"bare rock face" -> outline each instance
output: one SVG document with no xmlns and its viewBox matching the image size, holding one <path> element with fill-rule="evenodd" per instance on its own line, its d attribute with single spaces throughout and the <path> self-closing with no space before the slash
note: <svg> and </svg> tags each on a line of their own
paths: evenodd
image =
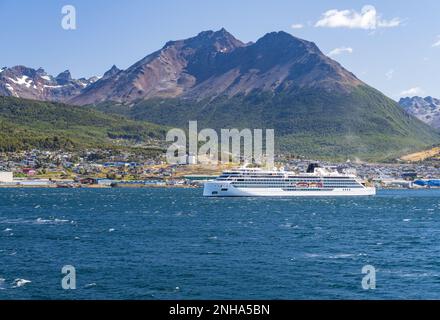
<svg viewBox="0 0 440 320">
<path fill-rule="evenodd" d="M 110 101 L 125 103 L 159 97 L 179 97 L 200 99 L 222 95 L 233 96 L 239 94 L 246 94 L 254 90 L 273 91 L 291 88 L 318 88 L 330 91 L 345 92 L 362 83 L 354 75 L 346 70 L 336 62 L 325 56 L 314 43 L 296 38 L 285 32 L 275 32 L 267 34 L 255 43 L 244 44 L 222 28 L 217 32 L 205 31 L 192 38 L 168 42 L 161 50 L 154 52 L 125 70 L 112 73 L 86 88 L 78 95 L 73 97 L 69 102 L 82 105 Z"/>
</svg>

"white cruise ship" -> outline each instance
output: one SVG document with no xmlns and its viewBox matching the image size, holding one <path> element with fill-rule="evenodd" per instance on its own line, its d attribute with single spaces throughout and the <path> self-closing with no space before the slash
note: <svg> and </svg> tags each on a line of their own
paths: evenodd
<svg viewBox="0 0 440 320">
<path fill-rule="evenodd" d="M 248 196 L 252 197 L 257 196 L 362 196 L 375 195 L 377 190 L 373 187 L 368 187 L 360 180 L 355 175 L 342 173 L 319 167 L 312 163 L 307 170 L 307 173 L 299 174 L 292 172 L 272 170 L 274 171 L 267 171 L 257 168 L 242 168 L 234 170 L 225 171 L 218 177 L 215 180 L 204 183 L 204 188 L 203 195 L 209 197 L 230 197 L 234 196 L 241 197 Z"/>
</svg>

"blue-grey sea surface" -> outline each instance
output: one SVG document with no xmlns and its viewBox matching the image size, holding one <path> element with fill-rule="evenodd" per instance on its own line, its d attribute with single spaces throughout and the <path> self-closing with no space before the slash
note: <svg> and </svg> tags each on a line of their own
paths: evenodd
<svg viewBox="0 0 440 320">
<path fill-rule="evenodd" d="M 130 189 L 2 189 L 0 193 L 0 299 L 397 299 L 440 299 L 440 190 L 381 190 L 373 197 L 311 198 L 203 198 L 202 189 L 158 188 Z M 62 268 L 68 264 L 75 268 L 76 290 L 62 289 Z M 365 290 L 362 285 L 363 274 L 362 267 L 372 265 L 375 271 L 375 289 Z"/>
</svg>

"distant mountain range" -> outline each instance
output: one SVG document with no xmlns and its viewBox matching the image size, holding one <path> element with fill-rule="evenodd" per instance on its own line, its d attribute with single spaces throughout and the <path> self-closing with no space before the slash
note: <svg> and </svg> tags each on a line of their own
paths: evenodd
<svg viewBox="0 0 440 320">
<path fill-rule="evenodd" d="M 409 113 L 413 115 L 422 121 L 437 129 L 440 129 L 440 100 L 429 96 L 424 98 L 417 96 L 413 97 L 408 97 L 400 99 L 399 104 Z"/>
<path fill-rule="evenodd" d="M 35 99 L 65 102 L 76 105 L 86 105 L 107 113 L 123 115 L 136 120 L 145 120 L 162 125 L 186 127 L 189 120 L 199 120 L 199 127 L 224 128 L 274 128 L 278 151 L 310 157 L 338 159 L 356 158 L 371 160 L 387 159 L 440 142 L 440 138 L 437 132 L 399 107 L 397 103 L 361 81 L 335 61 L 324 55 L 314 43 L 297 38 L 285 32 L 273 32 L 267 34 L 254 43 L 243 43 L 225 30 L 205 31 L 189 39 L 167 42 L 163 48 L 145 57 L 125 70 L 120 70 L 114 66 L 99 79 L 72 79 L 67 73 L 54 78 L 43 74 L 41 69 L 35 70 L 18 67 L 7 69 L 0 73 L 0 94 Z"/>
<path fill-rule="evenodd" d="M 54 77 L 48 74 L 41 68 L 37 70 L 23 66 L 16 66 L 9 68 L 3 67 L 0 71 L 0 95 L 7 96 L 17 97 L 36 100 L 64 102 L 78 95 L 85 88 L 98 80 L 98 77 L 76 79 L 72 79 L 70 72 L 67 70 Z"/>
</svg>

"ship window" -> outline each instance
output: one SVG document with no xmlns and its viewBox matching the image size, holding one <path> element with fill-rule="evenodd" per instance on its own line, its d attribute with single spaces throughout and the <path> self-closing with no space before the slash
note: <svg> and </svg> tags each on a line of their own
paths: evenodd
<svg viewBox="0 0 440 320">
<path fill-rule="evenodd" d="M 222 188 L 221 191 L 228 191 L 228 188 Z"/>
<path fill-rule="evenodd" d="M 219 193 L 217 191 L 213 191 L 212 194 L 213 195 L 217 195 Z"/>
</svg>

